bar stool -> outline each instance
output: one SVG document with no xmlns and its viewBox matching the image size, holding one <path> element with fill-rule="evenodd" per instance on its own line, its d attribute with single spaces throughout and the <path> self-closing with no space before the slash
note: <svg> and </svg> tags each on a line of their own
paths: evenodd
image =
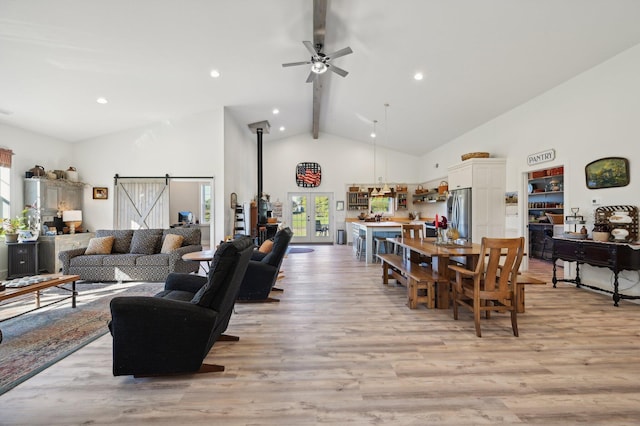
<svg viewBox="0 0 640 426">
<path fill-rule="evenodd" d="M 373 259 L 374 263 L 379 261 L 377 255 L 382 253 L 386 254 L 390 253 L 388 245 L 387 237 L 383 237 L 375 236 L 373 242 L 373 251 L 375 255 Z M 381 249 L 384 248 L 383 252 Z"/>
<path fill-rule="evenodd" d="M 356 239 L 356 255 L 358 259 L 362 259 L 362 257 L 366 252 L 366 236 L 359 235 Z"/>
</svg>

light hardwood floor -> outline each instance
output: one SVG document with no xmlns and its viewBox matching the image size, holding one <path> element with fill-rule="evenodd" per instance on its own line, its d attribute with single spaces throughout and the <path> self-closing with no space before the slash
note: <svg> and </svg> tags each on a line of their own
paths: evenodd
<svg viewBox="0 0 640 426">
<path fill-rule="evenodd" d="M 381 285 L 381 267 L 357 261 L 348 246 L 318 246 L 313 253 L 290 254 L 283 263 L 285 278 L 279 281 L 281 303 L 237 305 L 228 332 L 240 336 L 241 341 L 216 343 L 206 361 L 226 365 L 226 372 L 163 378 L 112 377 L 111 370 L 111 340 L 108 334 L 0 397 L 0 424 L 144 424 L 298 425 L 553 424 L 640 424 L 640 306 L 623 300 L 616 309 L 610 297 L 564 284 L 528 287 L 525 313 L 518 315 L 520 338 L 513 337 L 508 316 L 498 314 L 482 322 L 483 338 L 476 338 L 471 314 L 465 312 L 454 322 L 450 310 L 407 309 L 405 288 Z M 549 268 L 536 268 L 540 277 L 550 280 Z"/>
</svg>

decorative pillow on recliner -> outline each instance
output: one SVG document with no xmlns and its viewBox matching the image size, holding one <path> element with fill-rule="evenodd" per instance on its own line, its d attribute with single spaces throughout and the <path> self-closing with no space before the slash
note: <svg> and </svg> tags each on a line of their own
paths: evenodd
<svg viewBox="0 0 640 426">
<path fill-rule="evenodd" d="M 273 247 L 273 240 L 271 239 L 266 239 L 258 249 L 259 252 L 266 254 L 270 252 L 272 252 L 271 251 Z"/>
<path fill-rule="evenodd" d="M 105 237 L 91 238 L 85 251 L 84 255 L 105 254 L 110 254 L 116 237 L 110 236 Z"/>
<path fill-rule="evenodd" d="M 170 234 L 165 235 L 160 253 L 169 253 L 181 247 L 184 240 L 184 238 L 182 235 Z"/>
<path fill-rule="evenodd" d="M 130 253 L 135 254 L 141 254 L 150 255 L 156 253 L 156 248 L 159 244 L 161 238 L 161 234 L 154 234 L 143 232 L 134 232 L 131 244 Z"/>
</svg>

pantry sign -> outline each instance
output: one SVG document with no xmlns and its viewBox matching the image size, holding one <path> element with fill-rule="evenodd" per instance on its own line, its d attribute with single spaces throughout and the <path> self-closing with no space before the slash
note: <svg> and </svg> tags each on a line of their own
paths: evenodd
<svg viewBox="0 0 640 426">
<path fill-rule="evenodd" d="M 527 158 L 527 163 L 529 166 L 551 161 L 555 159 L 555 149 L 550 149 L 548 150 L 537 153 L 528 155 Z"/>
</svg>

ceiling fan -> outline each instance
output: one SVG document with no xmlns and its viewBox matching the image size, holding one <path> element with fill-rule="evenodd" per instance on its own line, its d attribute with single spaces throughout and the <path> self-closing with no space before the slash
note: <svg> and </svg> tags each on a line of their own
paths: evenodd
<svg viewBox="0 0 640 426">
<path fill-rule="evenodd" d="M 283 67 L 297 66 L 302 65 L 311 65 L 311 71 L 306 81 L 308 83 L 312 82 L 316 76 L 330 70 L 343 77 L 347 76 L 348 72 L 330 63 L 330 60 L 353 53 L 352 49 L 349 47 L 344 48 L 329 54 L 325 54 L 321 52 L 323 46 L 319 44 L 314 47 L 311 41 L 303 41 L 303 43 L 312 56 L 309 61 L 295 62 L 282 64 Z"/>
</svg>

